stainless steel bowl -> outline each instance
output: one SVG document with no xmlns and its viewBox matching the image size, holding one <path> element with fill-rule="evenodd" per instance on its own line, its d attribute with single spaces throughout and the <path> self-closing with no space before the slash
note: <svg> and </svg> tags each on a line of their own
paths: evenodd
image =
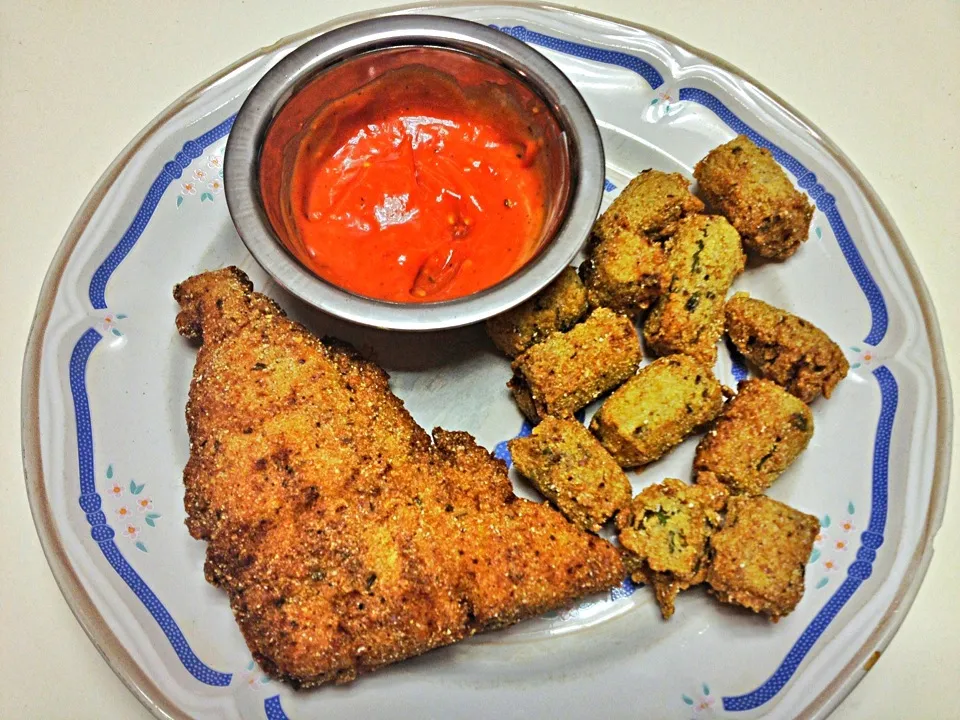
<svg viewBox="0 0 960 720">
<path fill-rule="evenodd" d="M 380 18 L 347 25 L 309 41 L 284 58 L 258 82 L 242 106 L 230 134 L 225 153 L 225 185 L 229 210 L 239 235 L 254 257 L 284 288 L 320 310 L 357 323 L 385 329 L 428 331 L 472 324 L 502 312 L 528 299 L 555 278 L 573 259 L 587 237 L 599 209 L 603 188 L 604 156 L 597 124 L 578 91 L 555 65 L 522 42 L 491 28 L 464 20 L 432 16 L 406 15 Z M 261 196 L 259 165 L 261 148 L 273 118 L 293 95 L 321 73 L 357 55 L 389 48 L 417 46 L 454 49 L 503 66 L 521 79 L 555 115 L 566 144 L 569 183 L 565 211 L 545 245 L 524 267 L 495 286 L 464 297 L 433 303 L 395 303 L 359 296 L 322 279 L 301 264 L 285 247 L 267 216 Z"/>
</svg>

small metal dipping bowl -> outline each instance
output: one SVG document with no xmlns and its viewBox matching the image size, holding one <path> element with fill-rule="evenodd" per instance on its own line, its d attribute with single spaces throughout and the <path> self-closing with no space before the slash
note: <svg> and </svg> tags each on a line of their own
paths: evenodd
<svg viewBox="0 0 960 720">
<path fill-rule="evenodd" d="M 360 324 L 386 329 L 428 331 L 472 324 L 510 309 L 540 291 L 572 261 L 584 242 L 597 215 L 603 191 L 604 156 L 597 124 L 578 91 L 556 66 L 539 53 L 505 33 L 468 21 L 434 16 L 402 15 L 357 22 L 324 34 L 295 49 L 262 77 L 244 102 L 231 131 L 225 154 L 225 189 L 230 213 L 240 237 L 258 262 L 285 289 L 324 312 Z M 274 117 L 305 88 L 330 87 L 329 103 L 396 64 L 397 57 L 427 58 L 431 53 L 403 53 L 399 48 L 456 51 L 507 71 L 525 95 L 535 96 L 548 112 L 536 122 L 545 123 L 546 207 L 544 229 L 537 252 L 522 268 L 492 287 L 463 297 L 437 302 L 391 302 L 357 295 L 319 277 L 298 260 L 298 242 L 277 223 L 277 208 L 283 201 L 284 183 L 261 187 L 261 164 L 279 161 L 262 153 Z"/>
</svg>

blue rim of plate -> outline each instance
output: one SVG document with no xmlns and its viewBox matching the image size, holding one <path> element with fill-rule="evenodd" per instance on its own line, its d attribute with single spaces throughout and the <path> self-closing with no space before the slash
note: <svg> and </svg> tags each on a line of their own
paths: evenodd
<svg viewBox="0 0 960 720">
<path fill-rule="evenodd" d="M 881 392 L 881 405 L 874 442 L 873 475 L 870 522 L 846 578 L 801 634 L 778 667 L 765 682 L 749 693 L 722 697 L 723 709 L 728 712 L 755 710 L 771 700 L 785 687 L 811 648 L 863 582 L 870 577 L 886 524 L 889 441 L 898 402 L 898 384 L 889 368 L 881 366 L 872 371 Z M 80 486 L 79 503 L 91 527 L 91 534 L 112 567 L 153 616 L 186 670 L 200 683 L 218 687 L 229 685 L 233 676 L 208 667 L 193 652 L 176 623 L 157 596 L 127 562 L 113 541 L 114 531 L 107 523 L 96 488 L 89 402 L 85 385 L 86 361 L 102 337 L 93 326 L 82 333 L 71 354 L 69 376 L 76 420 Z M 883 295 L 867 268 L 837 209 L 834 196 L 796 159 L 752 129 L 712 94 L 699 88 L 680 87 L 678 99 L 706 106 L 735 133 L 748 135 L 756 144 L 769 149 L 780 164 L 798 180 L 827 218 L 846 261 L 871 310 L 871 327 L 863 343 L 875 347 L 886 334 L 888 315 Z M 195 139 L 186 142 L 180 152 L 160 170 L 125 234 L 91 276 L 88 295 L 92 309 L 107 309 L 106 287 L 110 277 L 141 238 L 164 192 L 206 148 L 227 135 L 234 121 L 234 114 Z M 519 26 L 501 27 L 490 25 L 520 40 L 565 54 L 626 68 L 640 75 L 654 90 L 664 83 L 657 69 L 636 56 L 561 39 Z M 949 405 L 949 382 L 944 369 L 942 346 L 929 298 L 909 253 L 898 246 L 903 263 L 914 272 L 913 283 L 931 335 L 938 383 L 938 416 L 943 407 L 941 391 L 946 384 Z M 58 266 L 64 266 L 68 257 L 65 246 L 72 236 L 74 245 L 82 231 L 71 227 L 46 278 L 41 298 L 49 297 L 47 285 Z M 241 60 L 222 74 L 229 72 L 281 46 L 320 31 L 316 27 Z M 286 718 L 278 694 L 264 699 L 264 714 L 269 720 Z M 25 357 L 24 372 L 25 381 L 33 345 L 39 354 L 38 331 L 39 308 Z M 615 20 L 619 24 L 649 32 L 689 49 L 683 42 L 646 28 Z M 172 108 L 183 105 L 213 82 L 211 78 L 195 92 L 177 101 Z M 864 194 L 883 220 L 885 212 L 871 191 Z M 28 413 L 24 412 L 24 440 L 28 490 L 30 483 L 26 443 Z M 865 183 L 847 162 L 845 168 L 864 190 Z M 323 28 L 338 26 L 361 16 L 337 19 Z M 143 132 L 144 137 L 166 120 L 163 116 Z M 386 14 L 406 8 L 390 8 L 364 17 Z M 890 221 L 891 238 L 903 242 Z M 729 71 L 763 89 L 736 69 Z M 700 50 L 690 50 L 697 55 L 718 61 Z M 777 100 L 781 107 L 797 115 L 785 102 Z M 31 505 L 37 520 L 37 508 L 31 491 Z M 952 414 L 945 416 L 949 437 Z M 43 550 L 56 570 L 46 543 Z M 616 188 L 607 180 L 604 191 L 609 192 Z M 946 443 L 946 464 L 948 470 L 950 444 Z M 130 687 L 136 686 L 113 666 Z M 91 638 L 100 645 L 78 615 Z M 30 388 L 24 381 L 25 401 Z"/>
</svg>

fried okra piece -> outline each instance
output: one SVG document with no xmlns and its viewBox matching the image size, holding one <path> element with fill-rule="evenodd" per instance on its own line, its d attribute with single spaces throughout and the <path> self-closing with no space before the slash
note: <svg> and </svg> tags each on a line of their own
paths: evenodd
<svg viewBox="0 0 960 720">
<path fill-rule="evenodd" d="M 740 352 L 757 367 L 763 377 L 776 383 L 806 403 L 810 403 L 820 395 L 829 398 L 836 385 L 847 375 L 849 365 L 840 347 L 821 330 L 806 320 L 742 293 L 737 293 L 727 302 L 725 310 L 727 334 Z"/>
<path fill-rule="evenodd" d="M 711 537 L 712 558 L 706 577 L 714 595 L 722 602 L 739 605 L 759 613 L 765 613 L 775 621 L 793 611 L 803 596 L 805 568 L 820 526 L 817 518 L 764 496 L 738 496 L 729 500 L 724 528 Z"/>
<path fill-rule="evenodd" d="M 713 366 L 717 357 L 717 344 L 723 332 L 724 323 L 723 310 L 727 292 L 735 279 L 744 269 L 745 259 L 737 232 L 724 218 L 717 216 L 693 215 L 681 221 L 675 234 L 668 243 L 670 278 L 666 292 L 657 301 L 644 324 L 644 336 L 649 348 L 659 355 L 683 353 L 693 356 L 709 367 Z"/>
<path fill-rule="evenodd" d="M 510 441 L 509 448 L 513 464 L 522 475 L 526 477 L 570 520 L 584 529 L 595 532 L 622 507 L 630 503 L 632 488 L 629 480 L 621 468 L 582 424 L 576 420 L 545 417 L 534 429 L 532 435 Z"/>
<path fill-rule="evenodd" d="M 594 227 L 594 234 L 602 240 L 622 229 L 628 230 L 637 235 L 643 235 L 654 241 L 663 241 L 675 232 L 677 223 L 686 215 L 703 211 L 703 202 L 689 192 L 690 181 L 679 173 L 667 173 L 649 168 L 633 178 L 598 220 Z"/>
<path fill-rule="evenodd" d="M 750 379 L 740 383 L 737 395 L 725 405 L 713 428 L 702 438 L 697 448 L 694 464 L 694 472 L 706 471 L 712 473 L 735 493 L 759 494 L 765 491 L 808 445 L 814 433 L 813 415 L 807 405 L 772 382 L 760 379 Z"/>
<path fill-rule="evenodd" d="M 648 584 L 652 573 L 647 566 L 645 560 L 631 552 L 621 547 L 621 558 L 627 574 L 634 583 L 639 584 Z"/>
<path fill-rule="evenodd" d="M 694 172 L 701 192 L 711 207 L 725 216 L 738 231 L 746 248 L 765 258 L 783 260 L 791 256 L 807 238 L 814 209 L 806 195 L 795 187 L 769 151 L 758 147 L 746 136 L 740 135 L 731 141 L 714 149 L 696 165 Z"/>
<path fill-rule="evenodd" d="M 713 420 L 721 410 L 723 402 L 722 388 L 710 370 L 691 357 L 678 354 L 659 359 L 644 367 L 632 378 L 610 395 L 591 420 L 590 429 L 619 464 L 624 467 L 640 467 L 656 460 L 681 442 L 699 427 Z"/>
<path fill-rule="evenodd" d="M 598 308 L 583 322 L 565 333 L 554 333 L 544 342 L 534 345 L 516 358 L 512 364 L 513 376 L 508 385 L 520 409 L 531 421 L 537 422 L 544 416 L 568 417 L 602 394 L 619 385 L 636 371 L 641 358 L 639 339 L 630 319 L 605 308 Z"/>
<path fill-rule="evenodd" d="M 644 310 L 661 294 L 667 282 L 668 264 L 663 242 L 674 232 L 680 219 L 690 214 L 702 211 L 703 203 L 689 192 L 689 180 L 678 173 L 666 173 L 651 169 L 643 172 L 632 180 L 595 224 L 587 250 L 587 258 L 579 269 L 587 289 L 590 307 L 604 306 L 629 315 L 635 315 Z"/>
<path fill-rule="evenodd" d="M 620 543 L 626 552 L 626 564 L 635 582 L 647 581 L 653 586 L 664 620 L 673 615 L 675 597 L 680 591 L 702 582 L 706 576 L 708 540 L 721 523 L 721 514 L 729 493 L 723 485 L 708 477 L 692 486 L 671 478 L 646 488 L 617 517 Z"/>
<path fill-rule="evenodd" d="M 589 257 L 580 265 L 580 273 L 587 290 L 588 303 L 592 307 L 608 307 L 624 314 L 634 316 L 648 308 L 664 290 L 668 271 L 668 261 L 666 251 L 661 244 L 627 230 L 619 230 L 610 234 L 605 240 L 598 240 L 597 236 L 592 236 L 587 251 Z"/>
<path fill-rule="evenodd" d="M 586 315 L 588 309 L 585 289 L 575 269 L 569 266 L 546 288 L 529 300 L 510 310 L 489 319 L 486 323 L 487 333 L 497 348 L 512 359 L 531 346 L 546 339 L 553 332 L 569 330 Z"/>
</svg>

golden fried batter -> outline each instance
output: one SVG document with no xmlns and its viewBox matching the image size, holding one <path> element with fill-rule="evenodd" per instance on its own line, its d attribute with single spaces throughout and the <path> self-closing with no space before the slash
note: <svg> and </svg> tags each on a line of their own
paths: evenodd
<svg viewBox="0 0 960 720">
<path fill-rule="evenodd" d="M 807 446 L 814 432 L 813 414 L 807 405 L 772 382 L 760 379 L 750 379 L 740 383 L 737 395 L 725 405 L 716 425 L 701 440 L 697 448 L 694 464 L 694 472 L 709 471 L 736 493 L 759 494 L 765 491 Z"/>
<path fill-rule="evenodd" d="M 729 499 L 725 526 L 711 538 L 713 556 L 706 578 L 715 596 L 723 602 L 740 605 L 756 612 L 766 613 L 775 621 L 793 610 L 803 596 L 805 568 L 820 526 L 817 518 L 763 496 L 751 497 L 740 496 Z"/>
<path fill-rule="evenodd" d="M 708 539 L 721 522 L 720 513 L 727 502 L 728 490 L 708 475 L 692 486 L 671 478 L 646 488 L 634 498 L 632 504 L 617 516 L 619 537 L 622 547 L 636 559 L 627 563 L 631 569 L 638 564 L 642 569 L 631 574 L 635 582 L 649 581 L 654 588 L 664 619 L 669 619 L 674 611 L 674 601 L 679 592 L 702 582 L 706 577 Z"/>
<path fill-rule="evenodd" d="M 699 427 L 713 420 L 721 410 L 723 402 L 722 388 L 711 371 L 689 356 L 678 354 L 661 358 L 646 366 L 608 397 L 591 420 L 590 429 L 606 449 L 622 467 L 639 467 L 653 462 L 681 442 Z"/>
<path fill-rule="evenodd" d="M 717 359 L 717 344 L 723 332 L 724 321 L 723 310 L 726 294 L 735 279 L 744 269 L 745 259 L 737 231 L 723 218 L 718 216 L 692 215 L 681 221 L 676 232 L 668 243 L 670 271 L 669 287 L 654 306 L 644 323 L 644 338 L 649 348 L 658 355 L 686 353 L 712 368 Z"/>
<path fill-rule="evenodd" d="M 208 540 L 205 577 L 225 590 L 251 652 L 267 673 L 303 686 L 353 680 L 358 674 L 563 605 L 578 596 L 611 587 L 622 580 L 624 569 L 617 549 L 574 526 L 552 508 L 515 497 L 502 462 L 494 459 L 467 434 L 436 429 L 432 442 L 390 391 L 386 373 L 347 347 L 320 340 L 292 321 L 269 299 L 252 291 L 251 282 L 237 269 L 229 268 L 192 277 L 174 290 L 181 308 L 176 327 L 187 337 L 202 338 L 186 411 L 191 453 L 184 474 L 187 526 L 194 537 Z"/>
<path fill-rule="evenodd" d="M 668 262 L 663 243 L 675 230 L 679 220 L 689 214 L 700 212 L 704 204 L 689 192 L 689 181 L 678 173 L 666 173 L 654 170 L 646 170 L 632 180 L 595 224 L 587 250 L 587 258 L 579 269 L 586 286 L 589 303 L 592 308 L 603 306 L 628 315 L 635 315 L 644 310 L 662 293 L 668 281 Z"/>
<path fill-rule="evenodd" d="M 619 230 L 610 234 L 607 239 L 600 241 L 596 235 L 592 236 L 587 248 L 587 258 L 581 265 L 579 271 L 587 290 L 587 296 L 590 307 L 606 307 L 630 316 L 635 316 L 650 306 L 663 291 L 668 273 L 667 255 L 663 245 L 626 230 Z"/>
<path fill-rule="evenodd" d="M 559 419 L 547 416 L 535 427 L 531 436 L 510 440 L 509 449 L 514 465 L 521 474 L 530 479 L 540 492 L 552 501 L 565 516 L 581 527 L 595 532 L 622 507 L 630 502 L 632 491 L 630 481 L 616 462 L 580 422 L 570 419 Z"/>
<path fill-rule="evenodd" d="M 546 288 L 529 300 L 508 311 L 489 319 L 486 323 L 487 333 L 497 347 L 509 357 L 514 358 L 531 346 L 546 339 L 553 332 L 570 330 L 588 311 L 585 289 L 575 269 L 569 266 Z"/>
<path fill-rule="evenodd" d="M 740 135 L 731 141 L 714 149 L 696 165 L 694 172 L 701 192 L 713 209 L 724 215 L 738 231 L 745 247 L 765 258 L 783 260 L 791 256 L 807 238 L 814 209 L 806 195 L 794 187 L 790 180 L 768 150 L 759 148 L 746 136 Z"/>
<path fill-rule="evenodd" d="M 662 242 L 675 232 L 677 224 L 684 216 L 703 211 L 703 203 L 689 192 L 689 180 L 679 173 L 668 173 L 648 168 L 632 179 L 598 220 L 592 232 L 602 241 L 624 229 L 638 235 L 643 235 L 649 240 Z"/>
<path fill-rule="evenodd" d="M 545 341 L 530 348 L 512 362 L 513 376 L 508 385 L 521 411 L 534 423 L 546 416 L 568 417 L 591 401 L 620 384 L 635 372 L 641 358 L 639 339 L 631 320 L 606 308 L 598 308 L 582 323 L 565 333 L 554 333 Z"/>
<path fill-rule="evenodd" d="M 727 333 L 738 350 L 759 369 L 760 373 L 806 403 L 810 403 L 822 394 L 828 399 L 834 388 L 847 374 L 849 365 L 840 347 L 821 330 L 806 320 L 742 293 L 737 293 L 727 302 L 725 310 Z"/>
</svg>

